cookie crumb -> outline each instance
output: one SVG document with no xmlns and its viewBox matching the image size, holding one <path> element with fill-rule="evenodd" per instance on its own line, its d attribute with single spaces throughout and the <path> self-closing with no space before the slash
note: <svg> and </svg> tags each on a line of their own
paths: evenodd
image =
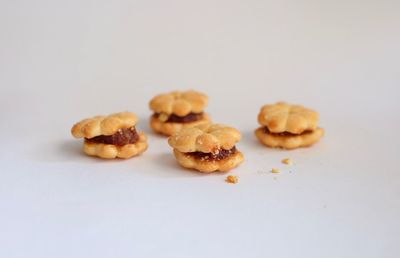
<svg viewBox="0 0 400 258">
<path fill-rule="evenodd" d="M 288 165 L 292 165 L 292 160 L 289 158 L 284 158 L 281 162 L 284 164 Z"/>
<path fill-rule="evenodd" d="M 228 177 L 227 175 L 226 181 L 229 183 L 235 184 L 238 183 L 239 179 L 237 176 L 229 175 Z"/>
<path fill-rule="evenodd" d="M 165 113 L 161 113 L 159 116 L 159 120 L 163 122 L 166 122 L 169 118 L 170 117 L 166 114 Z"/>
<path fill-rule="evenodd" d="M 274 174 L 279 173 L 280 173 L 280 170 L 276 168 L 272 168 L 271 173 L 276 173 Z"/>
</svg>

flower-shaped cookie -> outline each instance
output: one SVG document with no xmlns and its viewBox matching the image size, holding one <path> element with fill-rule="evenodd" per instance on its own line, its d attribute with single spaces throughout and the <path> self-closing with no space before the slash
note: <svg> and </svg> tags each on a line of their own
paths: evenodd
<svg viewBox="0 0 400 258">
<path fill-rule="evenodd" d="M 108 159 L 119 158 L 129 158 L 143 153 L 147 148 L 147 136 L 143 133 L 138 133 L 135 128 L 138 119 L 135 114 L 128 112 L 122 112 L 104 116 L 97 116 L 80 121 L 73 126 L 71 130 L 72 135 L 76 138 L 85 138 L 83 149 L 85 153 L 91 156 L 95 156 Z"/>
<path fill-rule="evenodd" d="M 277 104 L 263 106 L 258 116 L 258 120 L 262 127 L 258 128 L 255 133 L 259 140 L 264 144 L 270 147 L 281 147 L 287 149 L 292 149 L 311 145 L 319 140 L 324 135 L 324 130 L 318 127 L 319 115 L 316 111 L 304 107 L 300 105 L 293 105 L 282 102 L 275 103 Z"/>
<path fill-rule="evenodd" d="M 162 94 L 155 96 L 150 102 L 150 107 L 154 112 L 151 118 L 150 124 L 154 131 L 168 136 L 173 134 L 184 128 L 192 127 L 210 121 L 209 115 L 203 112 L 208 103 L 208 97 L 202 93 L 194 91 L 187 91 L 183 92 L 175 91 L 170 93 Z"/>
<path fill-rule="evenodd" d="M 171 136 L 168 141 L 169 145 L 173 148 L 174 154 L 177 160 L 183 167 L 195 169 L 201 172 L 209 173 L 208 172 L 220 171 L 224 172 L 238 166 L 244 159 L 243 155 L 240 151 L 236 149 L 235 144 L 241 140 L 241 133 L 234 128 L 218 124 L 209 124 L 203 124 L 195 127 L 182 129 L 181 131 Z"/>
</svg>

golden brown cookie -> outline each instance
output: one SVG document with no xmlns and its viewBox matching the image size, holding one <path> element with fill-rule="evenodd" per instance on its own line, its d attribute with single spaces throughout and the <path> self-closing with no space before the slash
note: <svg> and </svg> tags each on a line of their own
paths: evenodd
<svg viewBox="0 0 400 258">
<path fill-rule="evenodd" d="M 321 128 L 317 128 L 316 130 L 296 135 L 283 135 L 266 132 L 264 127 L 259 127 L 255 133 L 258 139 L 264 144 L 269 147 L 278 147 L 286 149 L 293 149 L 301 147 L 306 147 L 311 145 L 317 142 L 324 134 L 324 130 Z"/>
<path fill-rule="evenodd" d="M 288 133 L 299 134 L 303 132 L 316 129 L 318 124 L 319 118 L 319 114 L 315 111 L 311 109 L 306 108 L 300 105 L 294 105 L 288 104 L 284 102 L 279 102 L 272 105 L 266 105 L 262 107 L 260 112 L 258 116 L 258 120 L 260 124 L 267 127 L 271 133 L 275 133 L 290 132 Z"/>
<path fill-rule="evenodd" d="M 129 158 L 143 153 L 148 147 L 146 134 L 137 132 L 135 126 L 138 120 L 135 114 L 128 112 L 122 112 L 104 116 L 98 116 L 80 121 L 73 126 L 71 130 L 72 135 L 76 138 L 85 138 L 83 149 L 85 153 L 89 155 L 107 159 L 120 158 Z"/>
<path fill-rule="evenodd" d="M 164 122 L 159 119 L 156 115 L 153 115 L 150 120 L 150 123 L 151 127 L 155 132 L 168 136 L 172 135 L 177 132 L 184 128 L 188 128 L 196 126 L 201 124 L 208 123 L 212 120 L 211 119 L 210 116 L 206 113 L 202 113 L 202 117 L 198 120 L 191 122 L 179 123 L 181 122 Z"/>
<path fill-rule="evenodd" d="M 168 141 L 169 144 L 173 149 L 174 154 L 179 164 L 186 168 L 196 169 L 201 172 L 207 173 L 217 171 L 225 172 L 236 167 L 243 162 L 244 158 L 243 154 L 238 150 L 236 149 L 235 144 L 241 140 L 241 133 L 234 128 L 218 124 L 211 124 L 209 123 L 190 128 L 186 128 L 171 136 Z"/>
<path fill-rule="evenodd" d="M 155 96 L 150 102 L 150 108 L 156 113 L 163 113 L 168 115 L 171 114 L 175 114 L 179 116 L 185 116 L 191 113 L 198 113 L 202 112 L 208 103 L 208 97 L 204 94 L 199 92 L 193 91 L 185 91 L 183 92 L 179 91 L 175 91 L 170 93 L 162 94 Z"/>
<path fill-rule="evenodd" d="M 295 148 L 309 146 L 318 141 L 324 134 L 324 130 L 318 127 L 319 115 L 316 111 L 307 108 L 300 105 L 293 105 L 283 102 L 279 102 L 275 104 L 263 106 L 258 116 L 258 121 L 263 126 L 254 131 L 257 137 L 264 145 L 271 147 L 279 147 L 287 149 L 293 149 Z"/>
<path fill-rule="evenodd" d="M 208 103 L 208 97 L 202 93 L 194 91 L 183 91 L 185 92 L 175 91 L 170 93 L 162 94 L 155 96 L 150 102 L 150 107 L 154 112 L 149 123 L 155 132 L 169 136 L 184 128 L 192 127 L 210 121 L 209 115 L 204 112 L 204 110 Z"/>
</svg>

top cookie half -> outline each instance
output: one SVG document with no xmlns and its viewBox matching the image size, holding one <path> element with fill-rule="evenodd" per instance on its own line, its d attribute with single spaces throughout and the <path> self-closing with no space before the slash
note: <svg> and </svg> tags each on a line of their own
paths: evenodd
<svg viewBox="0 0 400 258">
<path fill-rule="evenodd" d="M 121 113 L 116 113 L 106 116 L 96 116 L 91 118 L 85 119 L 77 123 L 72 127 L 71 131 L 72 135 L 76 138 L 91 138 L 102 135 L 112 135 L 116 133 L 120 129 L 129 128 L 135 126 L 138 120 L 137 116 L 133 113 L 129 112 L 119 112 Z"/>
<path fill-rule="evenodd" d="M 185 116 L 191 113 L 199 113 L 203 112 L 208 103 L 208 98 L 205 94 L 195 91 L 176 91 L 168 93 L 155 96 L 150 102 L 150 108 L 156 113 L 163 113 L 167 115 L 174 114 L 180 116 Z"/>
<path fill-rule="evenodd" d="M 306 131 L 311 131 L 315 130 L 318 126 L 319 118 L 319 114 L 315 111 L 311 109 L 304 107 L 300 105 L 294 105 L 283 102 L 279 102 L 275 104 L 266 105 L 262 107 L 258 116 L 258 122 L 262 125 L 267 127 L 270 132 L 275 133 L 279 133 L 288 132 L 294 134 L 300 134 Z"/>
<path fill-rule="evenodd" d="M 178 151 L 187 153 L 192 152 L 214 153 L 222 149 L 228 150 L 233 148 L 237 142 L 241 140 L 241 133 L 237 129 L 227 126 L 219 124 L 213 124 L 209 123 L 207 124 L 203 124 L 195 127 L 187 128 L 183 129 L 177 133 L 171 136 L 168 141 L 169 145 Z"/>
</svg>

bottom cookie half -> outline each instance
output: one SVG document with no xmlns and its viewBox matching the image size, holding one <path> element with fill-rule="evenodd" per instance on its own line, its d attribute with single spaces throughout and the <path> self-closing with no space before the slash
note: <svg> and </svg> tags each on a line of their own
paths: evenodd
<svg viewBox="0 0 400 258">
<path fill-rule="evenodd" d="M 244 161 L 244 155 L 239 151 L 237 151 L 228 157 L 220 160 L 203 160 L 178 151 L 178 150 L 174 149 L 174 154 L 179 164 L 185 168 L 194 169 L 204 173 L 208 173 L 218 171 L 222 172 L 226 172 L 236 167 Z"/>
<path fill-rule="evenodd" d="M 135 156 L 139 155 L 145 151 L 148 147 L 146 134 L 142 133 L 139 133 L 139 139 L 136 143 L 132 144 L 128 144 L 121 146 L 113 145 L 111 144 L 95 143 L 88 141 L 84 142 L 83 150 L 87 155 L 94 156 L 106 159 L 122 158 L 125 159 Z"/>
<path fill-rule="evenodd" d="M 208 114 L 204 113 L 201 119 L 196 121 L 183 123 L 173 122 L 164 122 L 160 121 L 157 117 L 152 116 L 150 120 L 150 125 L 153 130 L 158 133 L 168 136 L 170 136 L 178 132 L 184 128 L 194 127 L 198 125 L 210 122 L 211 120 L 210 116 Z"/>
<path fill-rule="evenodd" d="M 318 128 L 313 131 L 302 134 L 296 135 L 282 135 L 271 133 L 265 131 L 264 127 L 259 127 L 255 132 L 258 139 L 265 145 L 269 147 L 278 147 L 286 149 L 293 149 L 301 147 L 306 147 L 311 145 L 317 142 L 324 134 L 324 129 Z"/>
</svg>

